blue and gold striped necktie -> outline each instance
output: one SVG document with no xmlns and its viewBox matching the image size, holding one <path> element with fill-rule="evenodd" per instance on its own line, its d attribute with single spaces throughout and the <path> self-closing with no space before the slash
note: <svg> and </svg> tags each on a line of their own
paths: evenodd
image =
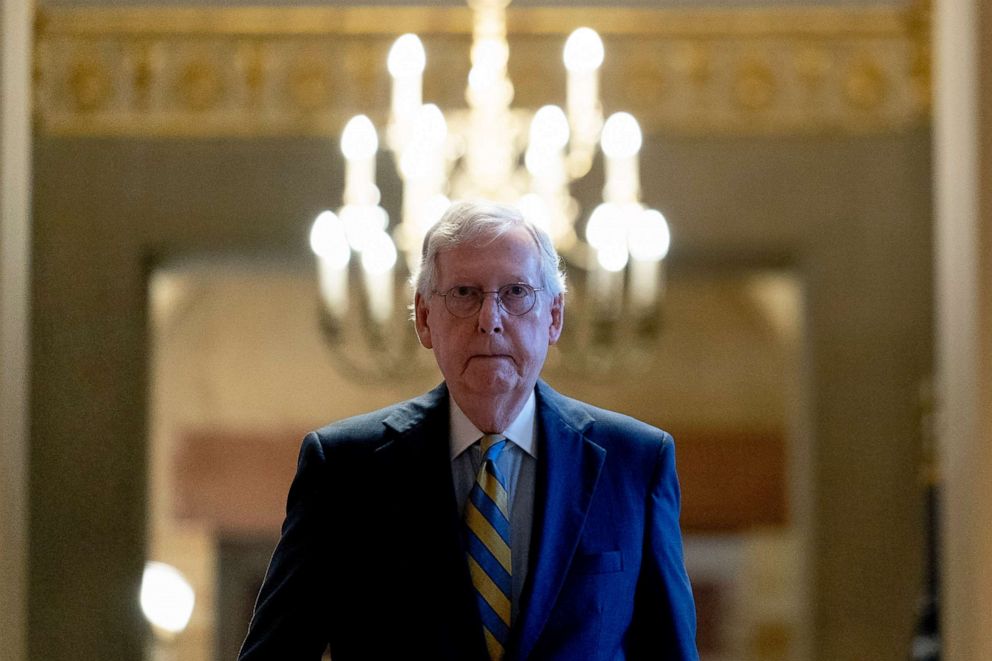
<svg viewBox="0 0 992 661">
<path fill-rule="evenodd" d="M 496 460 L 507 444 L 507 439 L 499 435 L 487 435 L 480 439 L 483 461 L 465 507 L 465 518 L 467 533 L 468 564 L 475 589 L 486 642 L 490 658 L 495 661 L 502 658 L 510 630 L 512 573 L 508 498 L 505 478 L 496 466 Z"/>
</svg>

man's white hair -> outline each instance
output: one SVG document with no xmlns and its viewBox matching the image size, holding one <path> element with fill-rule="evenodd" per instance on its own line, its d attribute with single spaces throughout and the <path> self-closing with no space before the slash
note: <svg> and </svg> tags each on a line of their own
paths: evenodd
<svg viewBox="0 0 992 661">
<path fill-rule="evenodd" d="M 539 252 L 541 269 L 541 286 L 553 296 L 565 292 L 565 275 L 561 265 L 561 260 L 547 232 L 525 218 L 519 210 L 513 207 L 485 201 L 454 202 L 437 223 L 430 228 L 424 238 L 420 267 L 413 279 L 415 291 L 426 299 L 437 287 L 437 257 L 440 252 L 463 244 L 488 245 L 512 229 L 522 226 L 531 235 Z"/>
</svg>

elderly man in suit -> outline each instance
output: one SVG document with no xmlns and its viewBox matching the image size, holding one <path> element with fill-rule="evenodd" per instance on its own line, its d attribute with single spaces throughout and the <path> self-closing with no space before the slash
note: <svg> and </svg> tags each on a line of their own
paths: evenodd
<svg viewBox="0 0 992 661">
<path fill-rule="evenodd" d="M 564 282 L 557 255 L 547 234 L 511 208 L 485 203 L 458 203 L 428 232 L 416 285 L 413 319 L 421 344 L 433 352 L 445 382 L 423 396 L 310 432 L 303 443 L 280 540 L 265 578 L 240 659 L 318 659 L 329 645 L 333 661 L 418 658 L 438 660 L 517 659 L 547 660 L 696 659 L 694 602 L 685 569 L 678 518 L 680 502 L 672 437 L 635 419 L 566 398 L 538 379 L 549 348 L 561 335 L 564 316 Z"/>
</svg>

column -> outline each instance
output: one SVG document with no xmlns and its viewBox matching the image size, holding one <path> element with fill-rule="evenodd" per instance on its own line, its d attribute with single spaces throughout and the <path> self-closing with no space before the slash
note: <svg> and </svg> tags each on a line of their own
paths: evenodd
<svg viewBox="0 0 992 661">
<path fill-rule="evenodd" d="M 26 659 L 27 553 L 28 379 L 29 331 L 30 177 L 31 167 L 30 91 L 32 4 L 21 0 L 2 0 L 0 7 L 0 162 L 0 440 L 0 538 L 3 548 L 0 558 L 0 634 L 3 658 L 15 661 Z"/>
<path fill-rule="evenodd" d="M 942 613 L 943 659 L 954 661 L 992 658 L 992 517 L 992 114 L 992 90 L 987 58 L 992 54 L 992 10 L 985 0 L 938 0 L 935 7 L 934 112 L 937 372 L 940 404 L 938 430 L 943 487 L 942 536 Z"/>
</svg>

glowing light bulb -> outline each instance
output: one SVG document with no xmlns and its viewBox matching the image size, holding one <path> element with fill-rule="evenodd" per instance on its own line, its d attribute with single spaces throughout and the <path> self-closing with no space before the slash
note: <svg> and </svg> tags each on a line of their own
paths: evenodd
<svg viewBox="0 0 992 661">
<path fill-rule="evenodd" d="M 417 130 L 425 136 L 425 140 L 434 143 L 438 143 L 443 141 L 447 134 L 447 125 L 444 116 L 436 104 L 425 104 L 420 109 L 417 116 L 416 123 Z"/>
<path fill-rule="evenodd" d="M 568 143 L 569 135 L 568 121 L 565 114 L 561 108 L 555 105 L 545 105 L 535 113 L 530 126 L 530 143 L 544 145 L 557 148 L 562 148 Z"/>
<path fill-rule="evenodd" d="M 389 320 L 393 312 L 394 290 L 393 269 L 397 256 L 397 250 L 390 236 L 384 231 L 376 231 L 369 236 L 361 260 L 371 317 L 378 323 L 383 323 Z"/>
<path fill-rule="evenodd" d="M 397 254 L 394 242 L 385 231 L 376 231 L 368 236 L 362 255 L 361 263 L 364 270 L 371 274 L 382 274 L 387 272 L 395 265 Z"/>
<path fill-rule="evenodd" d="M 340 209 L 340 219 L 348 242 L 352 249 L 358 252 L 364 252 L 377 233 L 382 233 L 388 225 L 388 214 L 382 207 L 367 205 L 346 205 Z"/>
<path fill-rule="evenodd" d="M 563 111 L 558 106 L 548 105 L 539 109 L 533 118 L 530 126 L 528 147 L 525 154 L 525 165 L 531 174 L 547 181 L 558 181 L 564 178 L 564 163 L 562 150 L 568 142 L 569 132 L 568 121 Z"/>
<path fill-rule="evenodd" d="M 347 265 L 350 258 L 350 247 L 348 243 L 342 222 L 333 212 L 326 210 L 318 215 L 312 226 L 310 234 L 310 245 L 313 252 L 326 262 L 327 266 L 340 269 Z"/>
<path fill-rule="evenodd" d="M 397 38 L 389 52 L 387 63 L 390 74 L 394 77 L 404 77 L 422 74 L 425 68 L 426 62 L 425 50 L 421 41 L 417 35 L 408 32 Z"/>
<path fill-rule="evenodd" d="M 642 144 L 642 134 L 636 119 L 627 112 L 617 112 L 610 116 L 605 123 L 602 130 L 601 143 L 604 154 L 610 158 L 621 158 L 632 157 L 638 153 Z"/>
<path fill-rule="evenodd" d="M 597 250 L 597 259 L 601 267 L 607 271 L 612 272 L 618 272 L 624 269 L 627 264 L 629 255 L 628 251 L 624 245 L 620 243 L 611 244 Z"/>
<path fill-rule="evenodd" d="M 601 250 L 610 245 L 622 243 L 625 235 L 625 230 L 622 225 L 623 221 L 621 210 L 618 205 L 611 203 L 602 203 L 594 209 L 587 223 L 585 231 L 587 241 L 594 249 Z"/>
<path fill-rule="evenodd" d="M 159 562 L 150 561 L 146 563 L 141 583 L 139 600 L 142 611 L 147 619 L 153 626 L 173 634 L 179 633 L 185 629 L 191 617 L 195 602 L 194 591 L 185 577 L 175 567 Z"/>
<path fill-rule="evenodd" d="M 661 212 L 653 209 L 647 209 L 633 222 L 629 230 L 628 243 L 631 256 L 638 260 L 649 261 L 660 261 L 667 255 L 670 247 L 671 239 L 670 230 L 667 221 Z"/>
<path fill-rule="evenodd" d="M 342 133 L 341 142 L 341 151 L 347 160 L 369 159 L 374 156 L 378 148 L 378 138 L 375 127 L 366 115 L 357 115 L 347 123 Z"/>
<path fill-rule="evenodd" d="M 447 125 L 443 114 L 435 104 L 426 104 L 421 106 L 414 121 L 410 140 L 404 149 L 400 159 L 399 167 L 402 175 L 406 178 L 429 174 L 432 166 L 442 167 L 436 160 L 443 157 L 443 148 L 447 133 Z"/>
<path fill-rule="evenodd" d="M 569 71 L 594 71 L 600 67 L 604 58 L 604 49 L 602 41 L 597 32 L 587 27 L 580 27 L 571 33 L 566 42 L 563 53 L 564 64 Z"/>
</svg>

